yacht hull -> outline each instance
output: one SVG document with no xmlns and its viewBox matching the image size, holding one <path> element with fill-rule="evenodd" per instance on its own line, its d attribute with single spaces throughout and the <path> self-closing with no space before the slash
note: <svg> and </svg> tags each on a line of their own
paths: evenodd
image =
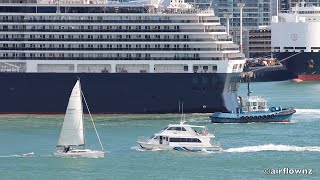
<svg viewBox="0 0 320 180">
<path fill-rule="evenodd" d="M 171 147 L 167 145 L 154 144 L 150 144 L 143 142 L 138 142 L 138 144 L 139 144 L 141 148 L 148 150 L 171 150 L 175 147 Z"/>
<path fill-rule="evenodd" d="M 150 144 L 143 142 L 138 142 L 141 148 L 148 150 L 169 150 L 186 151 L 198 152 L 203 151 L 219 151 L 221 150 L 220 146 L 218 147 L 178 147 L 166 145 L 154 144 Z"/>
</svg>

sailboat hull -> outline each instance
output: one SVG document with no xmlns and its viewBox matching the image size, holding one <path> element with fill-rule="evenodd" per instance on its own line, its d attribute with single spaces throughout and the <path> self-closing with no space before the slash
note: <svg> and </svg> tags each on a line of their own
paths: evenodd
<svg viewBox="0 0 320 180">
<path fill-rule="evenodd" d="M 102 158 L 104 157 L 104 153 L 103 151 L 99 151 L 86 149 L 82 149 L 80 150 L 71 150 L 67 152 L 61 151 L 63 150 L 58 150 L 52 154 L 56 157 L 67 158 Z"/>
</svg>

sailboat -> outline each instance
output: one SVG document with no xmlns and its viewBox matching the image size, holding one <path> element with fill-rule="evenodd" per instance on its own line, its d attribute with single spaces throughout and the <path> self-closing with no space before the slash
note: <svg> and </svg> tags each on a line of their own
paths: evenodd
<svg viewBox="0 0 320 180">
<path fill-rule="evenodd" d="M 85 98 L 81 90 L 80 80 L 77 81 L 71 93 L 65 115 L 64 120 L 56 150 L 54 153 L 54 156 L 59 157 L 76 157 L 95 158 L 104 157 L 104 149 L 94 123 L 89 109 Z M 99 142 L 102 150 L 94 150 L 86 149 L 85 144 L 84 124 L 83 111 L 82 96 L 87 108 L 97 136 Z"/>
</svg>

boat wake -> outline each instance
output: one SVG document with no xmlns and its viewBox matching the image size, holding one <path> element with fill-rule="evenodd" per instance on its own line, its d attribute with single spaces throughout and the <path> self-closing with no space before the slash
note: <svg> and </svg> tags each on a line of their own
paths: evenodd
<svg viewBox="0 0 320 180">
<path fill-rule="evenodd" d="M 311 146 L 301 147 L 297 146 L 281 145 L 268 144 L 268 145 L 249 146 L 242 147 L 238 148 L 230 148 L 222 151 L 225 152 L 233 152 L 231 153 L 238 152 L 240 153 L 245 152 L 250 152 L 269 151 L 307 151 L 320 152 L 320 146 Z"/>
<path fill-rule="evenodd" d="M 130 148 L 130 149 L 138 151 L 146 151 L 146 149 L 144 149 L 138 146 L 134 146 Z"/>
<path fill-rule="evenodd" d="M 29 152 L 31 153 L 17 154 L 6 155 L 4 156 L 0 156 L 0 158 L 15 157 L 23 158 L 26 157 L 30 158 L 31 157 L 35 157 L 35 156 L 34 152 Z"/>
<path fill-rule="evenodd" d="M 221 151 L 209 151 L 204 149 L 198 152 L 202 153 L 207 154 L 219 153 Z"/>
<path fill-rule="evenodd" d="M 320 109 L 296 109 L 296 114 L 299 115 L 310 115 L 315 116 L 316 115 L 320 115 Z"/>
</svg>

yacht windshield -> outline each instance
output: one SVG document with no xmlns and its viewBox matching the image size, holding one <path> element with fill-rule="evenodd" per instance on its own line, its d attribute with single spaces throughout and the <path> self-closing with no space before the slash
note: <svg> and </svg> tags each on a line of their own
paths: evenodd
<svg viewBox="0 0 320 180">
<path fill-rule="evenodd" d="M 185 131 L 187 130 L 183 127 L 171 127 L 167 130 L 172 130 L 181 131 Z"/>
</svg>

